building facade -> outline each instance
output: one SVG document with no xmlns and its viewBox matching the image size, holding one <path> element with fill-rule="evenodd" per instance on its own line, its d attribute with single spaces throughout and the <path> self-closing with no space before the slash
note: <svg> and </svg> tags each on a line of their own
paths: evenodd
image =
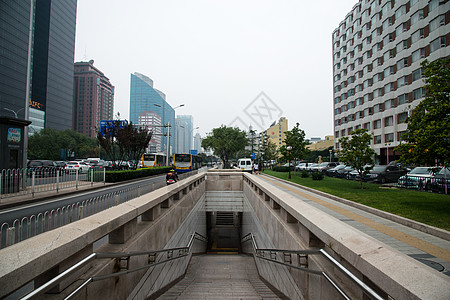
<svg viewBox="0 0 450 300">
<path fill-rule="evenodd" d="M 424 98 L 424 88 L 423 71 L 420 64 L 425 59 L 430 61 L 449 56 L 450 34 L 450 2 L 439 0 L 424 1 L 414 0 L 361 0 L 355 5 L 332 35 L 333 48 L 334 128 L 335 148 L 339 150 L 339 138 L 350 135 L 351 132 L 359 128 L 367 128 L 374 136 L 371 145 L 379 156 L 379 163 L 384 164 L 397 158 L 400 153 L 394 153 L 394 148 L 400 144 L 402 134 L 407 128 L 405 120 L 414 108 Z"/>
<path fill-rule="evenodd" d="M 277 123 L 275 122 L 265 131 L 263 133 L 266 143 L 270 142 L 276 145 L 277 149 L 286 144 L 282 141 L 284 141 L 286 136 L 285 137 L 285 132 L 288 131 L 288 121 L 285 117 L 281 117 Z"/>
<path fill-rule="evenodd" d="M 0 79 L 1 84 L 0 89 L 0 115 L 9 115 L 14 111 L 19 118 L 28 118 L 32 123 L 29 127 L 31 134 L 47 127 L 59 130 L 72 129 L 73 74 L 76 16 L 77 0 L 48 0 L 36 1 L 22 0 L 12 1 L 1 1 L 0 20 L 0 27 L 3 33 L 0 37 Z M 24 113 L 27 108 L 28 114 Z"/>
<path fill-rule="evenodd" d="M 114 87 L 103 73 L 93 65 L 95 61 L 91 60 L 88 62 L 76 62 L 74 66 L 74 87 L 73 110 L 73 130 L 93 138 L 95 138 L 100 127 L 100 120 L 113 120 L 114 96 Z"/>
<path fill-rule="evenodd" d="M 160 147 L 163 152 L 167 152 L 167 126 L 170 125 L 169 144 L 170 142 L 169 150 L 171 154 L 174 146 L 175 126 L 175 110 L 166 102 L 164 93 L 154 88 L 153 87 L 153 81 L 148 77 L 140 73 L 134 72 L 136 73 L 131 74 L 130 87 L 130 120 L 134 125 L 139 125 L 139 114 L 147 112 L 153 112 L 161 118 L 161 123 L 163 127 L 161 131 L 161 140 Z"/>
<path fill-rule="evenodd" d="M 187 128 L 188 126 L 184 119 L 180 119 L 178 115 L 175 120 L 175 139 L 174 141 L 175 145 L 174 152 L 177 153 L 188 153 L 187 140 L 188 134 L 188 130 Z"/>
<path fill-rule="evenodd" d="M 146 111 L 139 114 L 138 119 L 138 123 L 142 126 L 151 130 L 152 132 L 152 137 L 148 146 L 146 150 L 147 153 L 161 153 L 162 151 L 161 143 L 162 129 L 161 125 L 162 125 L 161 117 L 153 111 Z"/>
<path fill-rule="evenodd" d="M 201 145 L 202 139 L 200 133 L 196 133 L 194 136 L 194 150 L 198 151 L 196 152 L 198 153 L 202 153 L 203 151 Z"/>
<path fill-rule="evenodd" d="M 190 150 L 194 149 L 193 146 L 193 133 L 194 129 L 193 116 L 191 115 L 177 115 L 177 118 L 184 121 L 186 127 L 185 128 L 186 130 L 184 131 L 186 136 L 185 136 L 183 144 L 183 151 L 185 152 L 179 152 L 182 153 L 189 153 Z"/>
</svg>

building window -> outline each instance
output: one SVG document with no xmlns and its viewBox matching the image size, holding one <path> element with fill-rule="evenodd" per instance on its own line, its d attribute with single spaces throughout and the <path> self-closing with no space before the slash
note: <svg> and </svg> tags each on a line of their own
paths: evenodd
<svg viewBox="0 0 450 300">
<path fill-rule="evenodd" d="M 402 69 L 408 66 L 408 59 L 406 58 L 404 58 L 400 60 L 397 63 L 397 71 Z"/>
<path fill-rule="evenodd" d="M 384 105 L 384 109 L 386 110 L 394 107 L 394 100 L 392 99 L 390 100 L 385 101 Z"/>
<path fill-rule="evenodd" d="M 445 47 L 446 43 L 446 40 L 445 35 L 434 40 L 430 43 L 430 53 L 435 51 L 441 48 L 441 47 Z"/>
<path fill-rule="evenodd" d="M 380 129 L 381 127 L 381 119 L 379 119 L 374 121 L 373 122 L 373 128 L 376 129 Z"/>
<path fill-rule="evenodd" d="M 404 77 L 400 77 L 397 81 L 397 88 L 399 88 L 403 86 L 408 85 L 408 76 L 402 76 Z"/>
<path fill-rule="evenodd" d="M 420 68 L 418 69 L 414 71 L 413 70 L 412 77 L 412 81 L 415 81 L 422 78 L 423 74 L 422 68 Z"/>
<path fill-rule="evenodd" d="M 424 38 L 424 29 L 422 29 L 424 28 L 420 29 L 414 32 L 411 36 L 411 43 L 413 44 L 420 40 L 420 39 Z"/>
<path fill-rule="evenodd" d="M 390 134 L 385 134 L 385 141 L 386 143 L 390 143 L 394 142 L 394 134 L 392 133 L 388 133 Z"/>
<path fill-rule="evenodd" d="M 395 18 L 396 20 L 400 18 L 402 15 L 406 14 L 406 5 L 403 5 L 397 9 L 395 13 Z"/>
<path fill-rule="evenodd" d="M 412 54 L 412 63 L 413 63 L 425 57 L 425 50 L 424 48 L 416 50 Z"/>
<path fill-rule="evenodd" d="M 406 112 L 404 112 L 397 115 L 397 122 L 398 124 L 405 123 L 408 116 L 408 113 Z"/>
<path fill-rule="evenodd" d="M 391 91 L 394 91 L 394 86 L 395 86 L 393 82 L 391 83 L 389 83 L 384 86 L 384 94 L 385 94 Z"/>
<path fill-rule="evenodd" d="M 417 23 L 418 21 L 423 19 L 424 17 L 423 10 L 421 9 L 419 10 L 411 16 L 410 23 L 411 21 L 411 26 Z"/>
<path fill-rule="evenodd" d="M 381 144 L 381 135 L 376 135 L 378 136 L 374 136 L 374 144 Z"/>
<path fill-rule="evenodd" d="M 408 94 L 402 94 L 404 95 L 399 95 L 398 98 L 398 105 L 401 105 L 409 102 L 409 98 Z"/>
<path fill-rule="evenodd" d="M 430 33 L 432 32 L 441 26 L 444 26 L 445 24 L 445 15 L 440 15 L 431 21 L 429 25 L 429 29 Z"/>
<path fill-rule="evenodd" d="M 420 88 L 413 91 L 413 100 L 417 100 L 422 98 L 424 95 L 424 89 Z"/>
<path fill-rule="evenodd" d="M 394 125 L 393 116 L 388 116 L 390 117 L 386 117 L 385 120 L 385 127 L 393 126 Z"/>
<path fill-rule="evenodd" d="M 364 123 L 363 126 L 364 129 L 370 130 L 370 122 L 366 122 L 368 123 Z"/>
</svg>

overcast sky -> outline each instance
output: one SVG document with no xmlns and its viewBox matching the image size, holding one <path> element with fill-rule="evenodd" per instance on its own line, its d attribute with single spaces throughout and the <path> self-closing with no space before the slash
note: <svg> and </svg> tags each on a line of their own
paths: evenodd
<svg viewBox="0 0 450 300">
<path fill-rule="evenodd" d="M 281 116 L 287 117 L 290 129 L 298 122 L 308 138 L 333 135 L 332 104 L 332 32 L 352 9 L 358 0 L 291 0 L 226 1 L 198 0 L 185 1 L 163 0 L 78 0 L 75 61 L 87 61 L 93 58 L 95 66 L 105 73 L 115 87 L 115 113 L 119 112 L 122 118 L 129 118 L 130 74 L 136 71 L 146 75 L 154 81 L 154 88 L 164 91 L 167 100 L 172 107 L 184 104 L 176 113 L 192 115 L 199 133 L 203 136 L 214 128 L 222 125 L 243 127 L 250 125 L 259 132 Z"/>
</svg>

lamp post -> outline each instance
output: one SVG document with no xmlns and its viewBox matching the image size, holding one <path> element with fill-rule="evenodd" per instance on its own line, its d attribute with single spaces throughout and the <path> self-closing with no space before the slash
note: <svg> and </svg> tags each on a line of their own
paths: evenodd
<svg viewBox="0 0 450 300">
<path fill-rule="evenodd" d="M 12 112 L 15 116 L 16 120 L 18 117 L 18 112 L 20 112 L 20 111 L 25 109 L 26 108 L 22 108 L 18 110 L 17 111 L 17 112 L 11 109 L 7 108 L 2 108 L 5 110 Z"/>
<path fill-rule="evenodd" d="M 330 157 L 329 162 L 331 162 L 331 158 L 333 150 L 331 148 L 329 151 Z"/>
<path fill-rule="evenodd" d="M 389 147 L 391 144 L 392 143 L 389 142 L 385 143 L 385 144 L 387 151 L 386 153 L 387 157 L 387 163 L 386 163 L 388 166 L 389 162 Z"/>
<path fill-rule="evenodd" d="M 286 148 L 288 151 L 288 165 L 289 173 L 288 178 L 291 179 L 291 173 L 290 158 L 290 151 L 292 150 L 292 146 L 287 146 Z"/>
<path fill-rule="evenodd" d="M 170 121 L 167 122 L 167 125 L 164 124 L 165 115 L 165 111 L 167 108 L 158 104 L 154 103 L 154 105 L 163 109 L 163 126 L 161 127 L 167 127 L 166 136 L 167 134 L 167 148 L 166 166 L 169 166 L 170 146 L 170 130 L 171 124 L 170 126 Z M 183 107 L 185 105 L 183 104 L 173 108 L 174 111 L 177 108 Z"/>
</svg>

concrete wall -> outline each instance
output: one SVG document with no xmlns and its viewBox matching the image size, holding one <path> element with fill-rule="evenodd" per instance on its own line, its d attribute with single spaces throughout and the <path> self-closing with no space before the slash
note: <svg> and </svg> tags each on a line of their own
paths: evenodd
<svg viewBox="0 0 450 300">
<path fill-rule="evenodd" d="M 202 173 L 147 194 L 89 217 L 0 250 L 0 299 L 32 280 L 36 283 L 45 282 L 93 252 L 94 244 L 108 236 L 107 242 L 95 251 L 98 252 L 119 252 L 155 250 L 164 248 L 194 206 L 201 198 L 205 191 L 205 174 Z M 75 299 L 125 299 L 144 275 L 145 270 L 111 279 L 96 281 L 88 285 Z M 100 259 L 91 263 L 80 272 L 65 280 L 54 289 L 54 295 L 47 294 L 41 298 L 50 299 L 59 299 L 66 295 L 81 284 L 81 280 L 87 279 L 95 275 L 110 274 L 118 270 L 119 266 L 117 259 Z M 143 256 L 130 258 L 130 269 L 147 264 L 147 258 Z"/>
<path fill-rule="evenodd" d="M 297 250 L 315 248 L 321 248 L 331 255 L 360 279 L 384 297 L 390 296 L 394 299 L 449 299 L 449 282 L 448 277 L 435 270 L 360 232 L 285 192 L 280 190 L 252 175 L 244 174 L 244 181 L 243 190 L 263 228 L 268 233 L 275 248 Z M 339 299 L 339 295 L 322 276 L 289 269 L 303 295 L 307 299 Z M 325 270 L 344 290 L 353 299 L 364 299 L 361 289 L 335 269 L 324 257 L 316 255 L 308 255 L 308 268 L 315 270 Z M 261 274 L 270 283 L 281 290 L 279 283 L 268 276 Z"/>
</svg>

